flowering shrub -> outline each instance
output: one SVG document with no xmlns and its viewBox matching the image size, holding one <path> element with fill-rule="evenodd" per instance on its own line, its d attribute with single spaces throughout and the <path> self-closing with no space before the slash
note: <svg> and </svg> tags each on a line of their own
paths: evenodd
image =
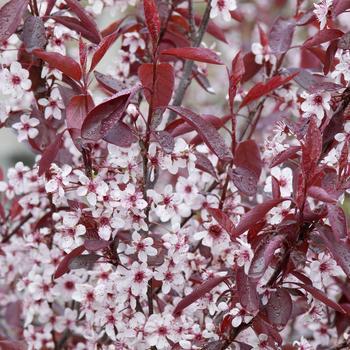
<svg viewBox="0 0 350 350">
<path fill-rule="evenodd" d="M 301 1 L 241 1 L 229 0 L 195 1 L 114 0 L 10 0 L 0 10 L 0 126 L 9 128 L 35 152 L 34 166 L 18 163 L 0 178 L 1 203 L 0 208 L 1 232 L 0 260 L 1 290 L 0 349 L 133 349 L 273 350 L 350 349 L 350 246 L 346 212 L 350 182 L 349 150 L 350 128 L 350 2 L 346 0 Z M 108 13 L 115 19 L 100 31 L 102 15 Z"/>
</svg>

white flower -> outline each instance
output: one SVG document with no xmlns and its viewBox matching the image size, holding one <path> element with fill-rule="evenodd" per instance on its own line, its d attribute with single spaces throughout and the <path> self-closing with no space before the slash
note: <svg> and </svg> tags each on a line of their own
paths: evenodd
<svg viewBox="0 0 350 350">
<path fill-rule="evenodd" d="M 252 349 L 253 350 L 273 350 L 273 349 L 269 344 L 268 340 L 268 336 L 265 334 L 259 334 L 257 343 L 256 344 Z"/>
<path fill-rule="evenodd" d="M 310 265 L 312 279 L 315 281 L 320 281 L 322 279 L 323 283 L 327 284 L 332 281 L 332 276 L 335 276 L 340 274 L 341 272 L 340 268 L 336 263 L 334 259 L 333 259 L 328 255 L 324 253 L 320 253 L 322 254 L 319 254 L 317 260 L 312 261 Z"/>
<path fill-rule="evenodd" d="M 72 171 L 72 167 L 66 164 L 62 165 L 62 169 L 57 166 L 56 164 L 52 164 L 51 169 L 56 174 L 52 176 L 52 178 L 45 184 L 45 188 L 48 193 L 52 193 L 56 192 L 58 193 L 60 197 L 64 197 L 65 191 L 64 192 L 64 187 L 69 185 L 69 177 L 68 177 Z"/>
<path fill-rule="evenodd" d="M 314 11 L 313 11 L 317 18 L 320 23 L 320 29 L 322 30 L 326 26 L 327 20 L 327 15 L 329 11 L 329 8 L 332 6 L 333 0 L 323 0 L 319 3 L 314 5 L 315 8 Z"/>
<path fill-rule="evenodd" d="M 79 181 L 81 185 L 76 192 L 78 196 L 86 196 L 87 200 L 91 206 L 95 206 L 98 199 L 102 200 L 104 195 L 107 193 L 109 188 L 107 184 L 99 178 L 89 179 L 83 172 L 79 171 L 74 171 L 79 177 Z"/>
<path fill-rule="evenodd" d="M 305 92 L 301 95 L 305 100 L 301 105 L 301 110 L 308 113 L 315 114 L 319 120 L 322 120 L 325 114 L 325 110 L 328 111 L 330 110 L 330 104 L 331 96 L 329 92 L 326 92 L 311 94 Z"/>
<path fill-rule="evenodd" d="M 346 51 L 340 56 L 340 63 L 338 63 L 335 67 L 335 69 L 332 75 L 333 78 L 337 78 L 338 76 L 343 75 L 344 79 L 349 82 L 350 80 L 350 52 Z"/>
<path fill-rule="evenodd" d="M 314 350 L 314 347 L 303 337 L 301 337 L 300 341 L 295 341 L 293 342 L 293 346 L 297 348 L 297 350 Z"/>
<path fill-rule="evenodd" d="M 35 118 L 31 118 L 30 116 L 23 114 L 20 118 L 20 122 L 16 123 L 15 123 L 11 126 L 18 131 L 18 141 L 21 142 L 29 139 L 30 138 L 32 139 L 36 137 L 39 133 L 39 132 L 35 127 L 39 125 L 39 120 Z"/>
<path fill-rule="evenodd" d="M 48 99 L 42 98 L 38 100 L 39 104 L 45 107 L 45 112 L 44 114 L 46 119 L 50 118 L 51 116 L 55 119 L 60 120 L 61 118 L 61 110 L 64 109 L 64 105 L 59 91 L 58 88 L 54 88 L 51 92 L 50 96 Z"/>
<path fill-rule="evenodd" d="M 147 321 L 145 328 L 147 335 L 146 339 L 149 346 L 154 346 L 160 350 L 165 349 L 169 349 L 170 345 L 168 339 L 174 342 L 178 340 L 174 331 L 174 318 L 169 314 L 165 314 L 161 315 L 157 314 L 152 314 Z"/>
<path fill-rule="evenodd" d="M 124 276 L 122 283 L 126 287 L 131 288 L 131 293 L 135 296 L 142 296 L 146 295 L 147 291 L 148 281 L 153 277 L 153 272 L 149 269 L 145 263 L 141 264 L 135 261 L 129 268 L 129 270 L 124 269 L 121 271 Z"/>
<path fill-rule="evenodd" d="M 268 221 L 269 221 L 270 224 L 275 225 L 279 224 L 284 218 L 285 217 L 289 214 L 290 210 L 290 206 L 291 202 L 289 201 L 283 201 L 282 203 L 275 207 L 271 209 L 270 213 L 269 214 L 270 217 Z"/>
<path fill-rule="evenodd" d="M 172 262 L 168 262 L 156 268 L 154 275 L 154 278 L 159 281 L 162 281 L 162 293 L 167 294 L 168 294 L 173 286 L 182 286 L 185 281 L 183 276 L 179 268 L 176 268 L 175 264 L 171 263 Z"/>
<path fill-rule="evenodd" d="M 253 317 L 253 315 L 248 312 L 240 303 L 237 303 L 235 307 L 228 313 L 233 316 L 232 322 L 231 322 L 233 327 L 237 327 L 242 323 L 247 323 L 251 321 Z"/>
<path fill-rule="evenodd" d="M 230 11 L 234 11 L 237 7 L 236 0 L 211 0 L 211 7 L 210 18 L 215 18 L 220 15 L 225 21 L 230 21 L 231 19 Z"/>
<path fill-rule="evenodd" d="M 131 245 L 128 245 L 124 253 L 128 255 L 132 254 L 137 253 L 138 258 L 141 262 L 145 262 L 146 264 L 148 256 L 156 256 L 157 254 L 157 249 L 152 246 L 153 244 L 153 239 L 150 237 L 145 237 L 143 238 L 139 233 L 135 231 L 132 235 L 132 240 Z"/>
<path fill-rule="evenodd" d="M 21 64 L 18 62 L 13 62 L 11 65 L 9 70 L 5 68 L 0 76 L 3 80 L 2 88 L 2 92 L 6 95 L 11 95 L 16 98 L 21 98 L 25 92 L 31 88 L 31 81 L 29 78 L 29 74 L 28 70 L 22 68 Z"/>
<path fill-rule="evenodd" d="M 135 53 L 138 49 L 139 48 L 143 50 L 145 49 L 145 43 L 143 39 L 141 38 L 139 33 L 135 32 L 130 32 L 124 34 L 123 46 L 129 46 L 129 50 L 131 53 Z"/>
<path fill-rule="evenodd" d="M 271 176 L 269 176 L 266 180 L 265 186 L 264 189 L 265 192 L 272 192 L 272 176 L 276 178 L 278 182 L 280 188 L 280 192 L 282 197 L 286 197 L 290 196 L 293 190 L 293 174 L 291 169 L 287 167 L 286 167 L 282 169 L 279 167 L 273 167 L 271 170 Z"/>
<path fill-rule="evenodd" d="M 276 62 L 276 57 L 273 53 L 272 55 L 271 49 L 268 45 L 264 46 L 260 43 L 256 42 L 252 44 L 252 52 L 255 56 L 255 62 L 258 64 L 262 64 L 265 62 L 270 62 L 273 66 Z"/>
</svg>

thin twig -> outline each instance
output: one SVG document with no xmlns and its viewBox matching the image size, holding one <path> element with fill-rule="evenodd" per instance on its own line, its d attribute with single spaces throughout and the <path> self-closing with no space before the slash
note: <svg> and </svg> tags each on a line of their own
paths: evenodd
<svg viewBox="0 0 350 350">
<path fill-rule="evenodd" d="M 187 60 L 184 65 L 184 71 L 175 96 L 172 105 L 177 106 L 181 105 L 187 89 L 190 84 L 192 75 L 192 70 L 194 65 L 194 61 Z M 211 3 L 209 0 L 203 16 L 198 32 L 197 36 L 194 42 L 192 47 L 199 47 L 201 43 L 207 28 L 209 20 L 211 8 Z M 176 112 L 170 111 L 168 122 L 170 122 L 174 120 L 176 116 Z"/>
</svg>

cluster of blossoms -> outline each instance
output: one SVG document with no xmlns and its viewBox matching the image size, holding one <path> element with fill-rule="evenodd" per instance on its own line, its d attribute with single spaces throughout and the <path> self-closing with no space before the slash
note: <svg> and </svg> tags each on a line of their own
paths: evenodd
<svg viewBox="0 0 350 350">
<path fill-rule="evenodd" d="M 36 155 L 32 167 L 20 162 L 0 174 L 0 349 L 207 350 L 242 349 L 265 350 L 349 349 L 350 281 L 350 248 L 346 214 L 350 190 L 349 142 L 350 138 L 350 27 L 336 29 L 337 17 L 350 9 L 336 1 L 322 1 L 309 8 L 299 0 L 289 20 L 278 17 L 270 29 L 263 23 L 254 27 L 261 11 L 266 11 L 266 1 L 238 4 L 233 0 L 209 0 L 202 18 L 192 3 L 145 0 L 141 2 L 104 0 L 80 2 L 75 0 L 11 1 L 0 9 L 0 126 L 10 128 Z M 243 43 L 252 50 L 245 53 L 237 48 L 231 65 L 212 83 L 211 65 L 222 65 L 234 55 L 225 48 L 220 56 L 202 41 L 205 31 L 224 45 L 238 33 L 244 41 L 246 29 L 252 36 L 259 32 L 259 42 Z M 101 14 L 125 12 L 128 7 L 129 13 L 100 32 L 96 24 Z M 296 26 L 305 31 L 317 28 L 316 36 L 292 47 L 292 40 L 300 41 L 295 32 Z M 190 98 L 183 99 L 192 77 L 203 89 L 202 93 L 187 90 Z M 216 20 L 219 15 L 233 27 L 223 31 Z M 212 102 L 205 101 L 207 94 L 222 90 L 227 89 Z M 246 23 L 244 17 L 253 10 L 255 17 Z M 196 114 L 203 107 L 207 114 Z M 192 108 L 181 107 L 183 101 Z M 315 55 L 322 57 L 315 64 Z"/>
</svg>

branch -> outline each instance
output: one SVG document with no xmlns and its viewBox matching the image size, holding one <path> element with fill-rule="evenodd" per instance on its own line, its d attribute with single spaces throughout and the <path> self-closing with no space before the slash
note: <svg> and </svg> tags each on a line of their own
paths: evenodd
<svg viewBox="0 0 350 350">
<path fill-rule="evenodd" d="M 191 82 L 192 70 L 194 65 L 194 61 L 187 60 L 184 65 L 184 71 L 180 82 L 174 99 L 172 105 L 177 106 L 181 105 L 187 89 Z M 205 11 L 199 28 L 197 37 L 193 43 L 193 47 L 199 47 L 208 26 L 211 8 L 211 3 L 209 0 Z M 175 112 L 171 111 L 169 115 L 168 122 L 170 122 L 174 120 L 176 116 Z"/>
</svg>

